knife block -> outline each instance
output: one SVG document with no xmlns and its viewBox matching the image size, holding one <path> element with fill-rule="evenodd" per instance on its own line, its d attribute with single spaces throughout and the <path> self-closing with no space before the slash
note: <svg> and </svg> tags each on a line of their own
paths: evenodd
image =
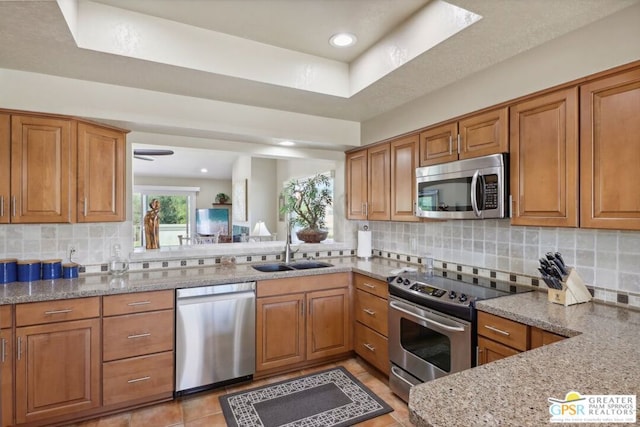
<svg viewBox="0 0 640 427">
<path fill-rule="evenodd" d="M 548 301 L 566 306 L 577 304 L 590 301 L 592 299 L 591 295 L 584 282 L 575 269 L 571 268 L 569 273 L 562 282 L 562 290 L 548 288 Z"/>
</svg>

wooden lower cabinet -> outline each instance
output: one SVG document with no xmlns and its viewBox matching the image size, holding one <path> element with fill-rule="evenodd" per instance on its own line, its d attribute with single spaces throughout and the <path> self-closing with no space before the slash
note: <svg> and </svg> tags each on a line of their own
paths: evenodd
<svg viewBox="0 0 640 427">
<path fill-rule="evenodd" d="M 351 350 L 351 323 L 349 289 L 343 288 L 311 292 L 306 295 L 306 304 L 308 309 L 306 326 L 307 330 L 306 337 L 307 341 L 306 352 L 307 361 L 345 353 Z"/>
<path fill-rule="evenodd" d="M 355 319 L 354 328 L 354 349 L 357 354 L 387 375 L 390 369 L 388 345 L 388 286 L 386 282 L 368 277 L 360 274 L 354 274 L 355 292 L 354 315 Z"/>
<path fill-rule="evenodd" d="M 305 361 L 305 335 L 304 294 L 299 294 L 276 296 L 257 299 L 256 336 L 256 371 L 281 367 Z"/>
<path fill-rule="evenodd" d="M 24 423 L 62 416 L 70 416 L 100 406 L 100 320 L 95 318 L 22 327 L 16 329 L 17 354 L 15 374 L 15 415 L 17 423 Z"/>
<path fill-rule="evenodd" d="M 515 321 L 491 314 L 478 311 L 478 365 L 487 363 L 520 353 L 522 352 L 565 339 L 565 337 L 546 331 L 536 327 L 526 325 Z"/>
<path fill-rule="evenodd" d="M 143 398 L 173 391 L 173 352 L 165 352 L 156 354 L 141 356 L 105 363 L 103 367 L 103 402 L 104 406 L 139 401 Z"/>
<path fill-rule="evenodd" d="M 159 291 L 107 296 L 103 297 L 103 317 L 102 322 L 103 334 L 102 359 L 103 379 L 102 383 L 103 405 L 106 409 L 115 405 L 122 407 L 172 398 L 174 386 L 174 339 L 175 333 L 174 290 Z"/>
<path fill-rule="evenodd" d="M 0 363 L 1 401 L 1 425 L 4 427 L 13 425 L 13 397 L 14 393 L 13 386 L 13 366 L 14 362 L 12 357 L 14 348 L 11 329 L 0 329 L 1 356 Z"/>
<path fill-rule="evenodd" d="M 297 367 L 349 353 L 352 349 L 351 296 L 348 273 L 334 273 L 336 274 L 259 281 L 257 286 L 256 317 L 256 374 L 260 374 L 269 371 L 283 371 L 290 367 Z"/>
</svg>

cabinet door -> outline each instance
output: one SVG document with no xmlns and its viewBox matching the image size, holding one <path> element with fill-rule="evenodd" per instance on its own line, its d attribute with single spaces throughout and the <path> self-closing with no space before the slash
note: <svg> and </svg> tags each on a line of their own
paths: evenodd
<svg viewBox="0 0 640 427">
<path fill-rule="evenodd" d="M 472 116 L 459 121 L 460 144 L 459 159 L 464 159 L 500 153 L 509 152 L 508 135 L 508 107 L 490 111 Z"/>
<path fill-rule="evenodd" d="M 486 364 L 493 361 L 498 360 L 520 353 L 519 351 L 512 348 L 488 339 L 482 337 L 478 337 L 478 365 Z"/>
<path fill-rule="evenodd" d="M 13 398 L 14 394 L 13 387 L 13 342 L 10 329 L 0 329 L 1 359 L 0 375 L 1 391 L 1 411 L 2 415 L 1 422 L 2 427 L 13 425 Z"/>
<path fill-rule="evenodd" d="M 17 352 L 15 385 L 16 391 L 16 423 L 25 423 L 57 416 L 72 415 L 78 412 L 98 407 L 100 403 L 100 319 L 90 319 L 26 327 L 16 328 Z"/>
<path fill-rule="evenodd" d="M 415 170 L 418 165 L 419 149 L 419 135 L 414 135 L 397 140 L 390 143 L 391 157 L 391 220 L 398 221 L 419 221 L 419 218 L 415 216 L 416 186 Z"/>
<path fill-rule="evenodd" d="M 258 371 L 290 365 L 305 360 L 304 294 L 296 294 L 262 298 L 258 298 L 256 304 L 257 313 L 256 320 L 256 370 Z"/>
<path fill-rule="evenodd" d="M 352 349 L 352 341 L 351 332 L 352 328 L 350 312 L 349 292 L 347 288 L 329 290 L 307 293 L 307 361 L 348 352 Z"/>
<path fill-rule="evenodd" d="M 78 222 L 95 222 L 124 221 L 125 217 L 124 209 L 125 189 L 125 136 L 123 132 L 84 123 L 78 123 L 78 163 L 77 192 L 78 196 L 77 217 Z"/>
<path fill-rule="evenodd" d="M 581 164 L 581 228 L 599 228 L 640 230 L 640 193 L 637 188 L 640 181 L 640 113 L 640 68 L 592 82 L 581 87 Z"/>
<path fill-rule="evenodd" d="M 369 220 L 390 220 L 390 191 L 391 187 L 390 178 L 390 148 L 388 144 L 384 144 L 369 149 L 367 162 L 368 168 L 368 193 L 367 216 Z"/>
<path fill-rule="evenodd" d="M 420 166 L 425 166 L 443 163 L 458 160 L 457 144 L 458 130 L 457 122 L 452 122 L 429 129 L 420 134 Z"/>
<path fill-rule="evenodd" d="M 0 114 L 0 224 L 4 224 L 9 223 L 10 219 L 10 170 L 11 154 L 10 123 L 10 116 L 7 114 Z"/>
<path fill-rule="evenodd" d="M 530 340 L 531 342 L 530 349 L 532 349 L 551 344 L 565 339 L 565 337 L 546 331 L 536 327 L 531 327 L 531 335 Z"/>
<path fill-rule="evenodd" d="M 367 149 L 356 152 L 346 154 L 347 206 L 347 219 L 363 220 L 367 219 L 368 178 L 367 173 Z"/>
<path fill-rule="evenodd" d="M 75 134 L 72 121 L 28 116 L 12 116 L 11 177 L 12 216 L 11 223 L 71 223 L 75 212 L 75 173 L 76 167 Z"/>
<path fill-rule="evenodd" d="M 578 133 L 577 88 L 569 88 L 517 104 L 511 107 L 510 155 L 512 206 L 512 224 L 565 227 L 578 227 Z"/>
</svg>

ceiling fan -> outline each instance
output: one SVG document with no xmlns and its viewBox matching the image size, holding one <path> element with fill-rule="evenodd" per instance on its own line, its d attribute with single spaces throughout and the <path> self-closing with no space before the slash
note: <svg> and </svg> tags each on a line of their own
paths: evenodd
<svg viewBox="0 0 640 427">
<path fill-rule="evenodd" d="M 154 149 L 134 149 L 133 154 L 134 154 L 134 158 L 147 161 L 153 161 L 153 158 L 147 156 L 159 156 L 174 155 L 174 150 Z"/>
</svg>

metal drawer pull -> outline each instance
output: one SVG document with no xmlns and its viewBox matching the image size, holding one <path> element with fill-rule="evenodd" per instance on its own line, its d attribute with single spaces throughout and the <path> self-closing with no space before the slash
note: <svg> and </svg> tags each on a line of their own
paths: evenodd
<svg viewBox="0 0 640 427">
<path fill-rule="evenodd" d="M 363 309 L 364 312 L 369 315 L 373 316 L 377 313 L 376 312 L 370 309 Z"/>
<path fill-rule="evenodd" d="M 373 352 L 375 352 L 375 347 L 367 343 L 363 343 L 363 346 L 369 350 Z"/>
<path fill-rule="evenodd" d="M 375 289 L 377 287 L 374 285 L 372 285 L 368 283 L 363 283 L 363 286 L 367 287 L 371 289 Z"/>
<path fill-rule="evenodd" d="M 0 217 L 4 217 L 4 196 L 0 196 Z"/>
<path fill-rule="evenodd" d="M 135 379 L 133 379 L 126 381 L 129 383 L 134 383 L 142 381 L 145 381 L 151 379 L 151 377 L 150 376 L 147 376 L 139 378 Z"/>
<path fill-rule="evenodd" d="M 142 333 L 144 334 L 139 334 L 131 335 L 126 338 L 131 339 L 146 337 L 151 336 L 151 333 Z"/>
<path fill-rule="evenodd" d="M 131 306 L 147 305 L 152 303 L 149 301 L 139 301 L 141 302 L 135 302 L 129 303 L 126 305 Z"/>
<path fill-rule="evenodd" d="M 22 341 L 21 337 L 17 337 L 17 360 L 21 360 L 22 346 Z"/>
<path fill-rule="evenodd" d="M 491 326 L 489 325 L 484 325 L 484 327 L 490 330 L 506 336 L 510 336 L 510 333 Z"/>
<path fill-rule="evenodd" d="M 44 314 L 46 315 L 59 314 L 63 314 L 67 313 L 72 312 L 72 309 L 62 309 L 64 310 L 59 310 L 45 311 Z"/>
<path fill-rule="evenodd" d="M 2 337 L 1 344 L 1 361 L 3 364 L 6 360 L 6 340 L 3 338 Z"/>
</svg>

